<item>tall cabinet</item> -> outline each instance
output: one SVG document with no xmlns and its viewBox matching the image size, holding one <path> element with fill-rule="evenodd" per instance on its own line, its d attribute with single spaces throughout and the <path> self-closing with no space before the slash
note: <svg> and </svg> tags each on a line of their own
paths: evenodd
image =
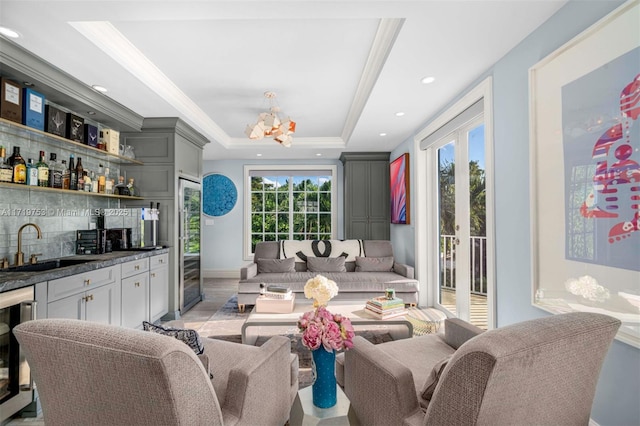
<svg viewBox="0 0 640 426">
<path fill-rule="evenodd" d="M 346 152 L 341 155 L 340 159 L 344 166 L 344 188 L 345 238 L 350 239 L 390 240 L 390 186 L 389 166 L 390 152 L 356 152 L 350 153 Z"/>
<path fill-rule="evenodd" d="M 204 145 L 210 141 L 179 118 L 144 118 L 141 133 L 121 133 L 121 142 L 134 148 L 135 158 L 144 162 L 144 167 L 129 165 L 123 167 L 128 177 L 133 177 L 145 200 L 137 205 L 148 208 L 151 202 L 160 203 L 159 223 L 159 244 L 171 247 L 168 264 L 169 287 L 168 292 L 169 313 L 165 319 L 180 318 L 180 278 L 179 237 L 180 179 L 186 179 L 200 185 L 202 178 L 202 161 Z M 135 203 L 127 203 L 129 207 Z"/>
</svg>

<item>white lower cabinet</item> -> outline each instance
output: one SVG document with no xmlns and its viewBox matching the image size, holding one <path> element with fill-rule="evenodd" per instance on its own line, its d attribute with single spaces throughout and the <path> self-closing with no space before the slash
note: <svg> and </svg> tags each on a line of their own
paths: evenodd
<svg viewBox="0 0 640 426">
<path fill-rule="evenodd" d="M 121 292 L 119 268 L 115 266 L 48 281 L 47 318 L 65 318 L 86 320 L 116 325 L 120 325 Z"/>
<path fill-rule="evenodd" d="M 163 316 L 168 313 L 169 305 L 169 291 L 168 254 L 161 255 L 150 257 L 149 288 L 149 296 L 150 322 L 154 322 L 158 320 Z"/>
<path fill-rule="evenodd" d="M 149 320 L 149 258 L 144 258 L 133 261 L 124 263 L 121 266 L 122 282 L 121 280 L 122 294 L 121 325 L 125 327 L 134 328 L 142 328 L 142 322 Z"/>
</svg>

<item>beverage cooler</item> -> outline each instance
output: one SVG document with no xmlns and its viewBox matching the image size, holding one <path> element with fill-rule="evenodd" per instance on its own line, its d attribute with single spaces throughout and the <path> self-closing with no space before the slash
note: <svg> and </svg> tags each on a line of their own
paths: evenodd
<svg viewBox="0 0 640 426">
<path fill-rule="evenodd" d="M 203 299 L 202 290 L 200 251 L 201 192 L 201 184 L 182 178 L 179 181 L 179 207 L 178 211 L 179 223 L 179 257 L 178 261 L 179 271 L 179 294 L 180 312 L 184 313 L 197 303 Z"/>
</svg>

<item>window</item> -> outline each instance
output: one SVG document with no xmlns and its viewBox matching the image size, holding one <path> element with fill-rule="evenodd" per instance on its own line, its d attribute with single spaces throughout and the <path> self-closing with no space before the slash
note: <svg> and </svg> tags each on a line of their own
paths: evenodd
<svg viewBox="0 0 640 426">
<path fill-rule="evenodd" d="M 246 252 L 249 257 L 254 251 L 256 244 L 261 241 L 304 240 L 313 239 L 318 240 L 335 238 L 335 217 L 336 195 L 335 186 L 336 166 L 316 166 L 310 167 L 294 166 L 290 169 L 283 166 L 245 166 L 246 196 L 245 221 L 247 228 L 245 235 Z"/>
</svg>

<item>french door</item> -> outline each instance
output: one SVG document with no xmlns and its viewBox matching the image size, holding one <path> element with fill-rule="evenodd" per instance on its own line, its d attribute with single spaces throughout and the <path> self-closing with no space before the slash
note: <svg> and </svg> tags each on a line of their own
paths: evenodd
<svg viewBox="0 0 640 426">
<path fill-rule="evenodd" d="M 430 180 L 433 186 L 431 193 L 435 199 L 431 204 L 434 210 L 431 215 L 434 222 L 430 227 L 436 235 L 430 242 L 435 245 L 430 252 L 436 255 L 438 259 L 433 259 L 432 265 L 437 265 L 437 286 L 436 303 L 451 314 L 486 329 L 488 325 L 488 287 L 487 270 L 490 254 L 487 250 L 487 226 L 485 128 L 482 113 L 451 133 L 441 138 L 428 148 Z"/>
</svg>

